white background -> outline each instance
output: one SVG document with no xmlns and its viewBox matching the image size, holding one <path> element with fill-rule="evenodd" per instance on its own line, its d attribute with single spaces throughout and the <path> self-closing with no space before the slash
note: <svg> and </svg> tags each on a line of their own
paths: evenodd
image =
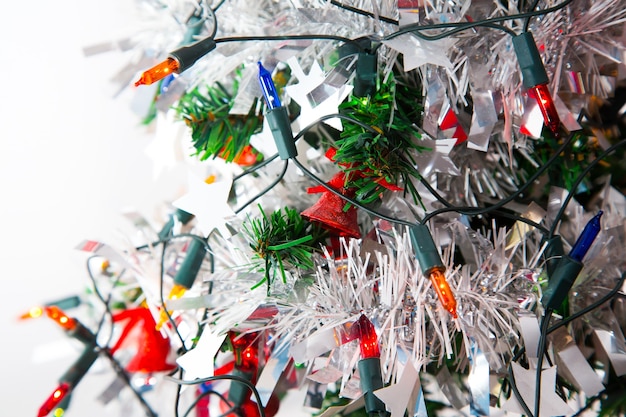
<svg viewBox="0 0 626 417">
<path fill-rule="evenodd" d="M 0 203 L 0 276 L 2 285 L 0 307 L 0 363 L 3 374 L 0 378 L 0 416 L 25 417 L 36 416 L 40 407 L 57 386 L 58 379 L 79 356 L 83 346 L 66 336 L 56 324 L 47 318 L 19 322 L 17 317 L 31 307 L 77 294 L 84 294 L 90 283 L 85 266 L 86 254 L 74 249 L 85 238 L 115 244 L 137 232 L 122 212 L 134 208 L 158 226 L 165 206 L 185 192 L 188 168 L 196 160 L 192 157 L 168 170 L 148 156 L 147 147 L 157 142 L 153 130 L 141 125 L 141 118 L 133 111 L 139 91 L 130 85 L 121 95 L 115 96 L 120 86 L 110 81 L 130 60 L 129 54 L 116 51 L 85 57 L 83 48 L 137 34 L 146 21 L 135 0 L 67 0 L 53 1 L 34 0 L 29 2 L 7 1 L 0 12 Z M 115 376 L 105 359 L 96 363 L 74 391 L 66 417 L 141 417 L 146 415 L 126 388 L 124 401 L 115 400 L 105 407 L 96 400 Z M 146 394 L 147 398 L 160 417 L 172 416 L 175 396 L 174 384 L 158 384 L 160 390 Z M 281 410 L 292 417 L 303 415 L 287 404 L 288 399 L 281 403 Z M 179 149 L 180 157 L 185 157 L 185 149 Z"/>
<path fill-rule="evenodd" d="M 46 319 L 17 322 L 16 317 L 31 306 L 81 292 L 88 285 L 83 256 L 72 249 L 83 239 L 112 240 L 129 224 L 121 215 L 123 208 L 134 207 L 144 210 L 172 196 L 153 179 L 151 162 L 144 152 L 153 135 L 140 125 L 138 116 L 130 110 L 128 94 L 113 99 L 117 86 L 108 80 L 127 63 L 128 56 L 118 51 L 85 58 L 82 47 L 131 35 L 138 21 L 136 3 L 130 0 L 71 0 L 49 1 L 4 1 L 0 17 L 0 199 L 0 272 L 2 279 L 1 324 L 2 328 L 0 416 L 36 416 L 40 406 L 56 386 L 57 380 L 79 354 L 53 322 Z M 112 378 L 109 372 L 99 380 L 97 372 L 80 383 L 67 416 L 113 416 L 93 400 Z"/>
</svg>

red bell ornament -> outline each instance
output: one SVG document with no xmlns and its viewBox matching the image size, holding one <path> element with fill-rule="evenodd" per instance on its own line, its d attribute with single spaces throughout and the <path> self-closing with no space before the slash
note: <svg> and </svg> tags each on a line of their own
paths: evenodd
<svg viewBox="0 0 626 417">
<path fill-rule="evenodd" d="M 308 192 L 311 193 L 323 192 L 317 203 L 302 212 L 300 215 L 309 221 L 320 223 L 321 226 L 338 235 L 354 238 L 360 238 L 361 234 L 359 228 L 357 218 L 357 210 L 355 206 L 351 205 L 347 210 L 343 210 L 346 204 L 345 200 L 321 186 L 309 188 Z M 351 191 L 344 187 L 345 179 L 345 174 L 339 171 L 327 184 L 338 191 L 343 195 L 350 197 Z"/>
<path fill-rule="evenodd" d="M 172 370 L 176 366 L 167 362 L 171 347 L 168 339 L 155 329 L 156 323 L 150 311 L 146 308 L 140 308 L 125 310 L 112 316 L 114 323 L 127 321 L 124 328 L 111 352 L 114 353 L 123 345 L 129 342 L 128 336 L 135 332 L 137 336 L 136 344 L 137 350 L 135 355 L 126 366 L 126 371 L 134 373 L 139 372 L 143 373 L 160 372 Z"/>
</svg>

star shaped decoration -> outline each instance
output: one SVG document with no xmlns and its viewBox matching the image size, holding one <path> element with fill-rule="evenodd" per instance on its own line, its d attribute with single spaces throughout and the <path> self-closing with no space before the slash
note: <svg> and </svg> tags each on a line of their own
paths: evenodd
<svg viewBox="0 0 626 417">
<path fill-rule="evenodd" d="M 571 415 L 574 411 L 555 393 L 556 374 L 557 370 L 555 365 L 541 371 L 542 375 L 541 392 L 539 413 L 540 417 Z M 516 363 L 512 363 L 513 374 L 516 385 L 521 396 L 524 401 L 531 410 L 534 410 L 536 369 L 526 369 Z M 513 395 L 501 406 L 504 410 L 521 414 L 525 414 L 516 397 Z"/>
<path fill-rule="evenodd" d="M 152 171 L 153 179 L 157 179 L 161 174 L 165 174 L 177 167 L 183 160 L 181 141 L 182 136 L 186 127 L 183 122 L 175 122 L 172 118 L 173 116 L 159 112 L 155 121 L 156 127 L 156 133 L 154 139 L 145 147 L 144 152 L 152 162 Z"/>
<path fill-rule="evenodd" d="M 409 360 L 405 366 L 399 381 L 395 384 L 389 386 L 375 391 L 374 393 L 379 399 L 385 403 L 387 410 L 391 412 L 391 417 L 404 417 L 405 411 L 409 411 L 409 415 L 413 415 L 419 408 L 418 401 L 424 402 L 423 396 L 421 396 L 421 384 L 418 372 Z"/>
<path fill-rule="evenodd" d="M 333 406 L 329 407 L 321 414 L 317 417 L 331 417 L 339 413 L 346 415 L 361 408 L 365 406 L 364 397 L 361 397 L 346 404 L 342 406 Z"/>
<path fill-rule="evenodd" d="M 213 333 L 207 326 L 202 333 L 195 347 L 176 359 L 177 364 L 185 370 L 184 379 L 190 381 L 197 379 L 205 378 L 214 376 L 214 358 L 222 345 L 225 338 L 226 334 Z"/>
<path fill-rule="evenodd" d="M 290 97 L 300 104 L 308 104 L 307 94 L 320 85 L 324 80 L 324 73 L 321 67 L 315 61 L 312 65 L 308 75 L 305 74 L 298 60 L 294 58 L 290 58 L 287 62 L 290 67 L 293 76 L 295 76 L 298 80 L 297 84 L 286 86 L 285 88 Z"/>
<path fill-rule="evenodd" d="M 291 69 L 293 75 L 298 79 L 298 83 L 285 87 L 288 95 L 300 105 L 301 111 L 300 115 L 296 121 L 296 130 L 301 129 L 315 122 L 321 117 L 331 114 L 338 113 L 338 106 L 350 93 L 353 87 L 348 85 L 344 85 L 330 93 L 336 87 L 328 86 L 329 94 L 323 101 L 314 106 L 310 99 L 310 93 L 314 90 L 320 88 L 324 88 L 325 75 L 321 67 L 316 63 L 313 64 L 308 75 L 305 75 L 297 59 L 291 58 L 287 62 Z M 342 130 L 341 120 L 337 119 L 330 119 L 323 122 L 338 130 Z"/>
<path fill-rule="evenodd" d="M 452 64 L 448 58 L 446 51 L 455 43 L 454 39 L 449 38 L 433 41 L 429 41 L 423 40 L 411 34 L 404 34 L 389 40 L 383 41 L 383 44 L 397 51 L 403 55 L 403 65 L 405 71 L 409 71 L 419 67 L 425 64 L 431 64 L 452 69 Z"/>
<path fill-rule="evenodd" d="M 208 178 L 204 181 L 195 175 L 190 173 L 188 184 L 189 192 L 173 202 L 172 205 L 194 215 L 196 219 L 198 228 L 207 237 L 215 228 L 226 238 L 231 236 L 230 230 L 226 227 L 227 219 L 228 219 L 236 216 L 227 202 L 232 185 L 232 181 L 227 180 L 213 181 Z"/>
<path fill-rule="evenodd" d="M 263 121 L 263 126 L 262 130 L 258 133 L 251 135 L 250 140 L 250 145 L 252 146 L 260 152 L 265 155 L 275 155 L 278 151 L 273 135 L 269 126 L 269 123 L 265 117 Z"/>
</svg>

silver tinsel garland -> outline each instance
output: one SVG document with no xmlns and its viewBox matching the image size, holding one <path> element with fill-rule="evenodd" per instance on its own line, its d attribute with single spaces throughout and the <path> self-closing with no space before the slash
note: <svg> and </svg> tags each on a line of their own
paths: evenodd
<svg viewBox="0 0 626 417">
<path fill-rule="evenodd" d="M 257 203 L 269 212 L 286 205 L 302 211 L 318 198 L 305 192 L 314 183 L 291 163 L 279 184 L 264 194 L 265 187 L 281 173 L 277 162 L 232 182 L 242 170 L 215 160 L 201 164 L 183 157 L 196 173 L 217 175 L 218 181 L 200 192 L 211 194 L 219 182 L 227 190 L 213 201 L 234 209 L 260 193 L 258 200 L 237 215 L 198 205 L 193 222 L 176 226 L 178 231 L 207 236 L 198 223 L 207 216 L 219 231 L 208 238 L 209 252 L 195 285 L 181 298 L 166 302 L 178 327 L 163 327 L 174 348 L 194 349 L 193 338 L 201 325 L 214 341 L 231 330 L 266 333 L 267 339 L 257 386 L 265 406 L 273 392 L 289 393 L 300 400 L 313 385 L 324 392 L 334 387 L 341 397 L 359 400 L 358 343 L 350 336 L 353 323 L 364 313 L 374 324 L 380 345 L 385 404 L 392 417 L 425 415 L 424 401 L 440 401 L 455 415 L 500 415 L 521 410 L 510 390 L 509 368 L 525 402 L 533 409 L 538 325 L 544 310 L 540 302 L 548 273 L 544 231 L 519 220 L 505 228 L 492 221 L 478 226 L 457 210 L 430 219 L 429 226 L 445 267 L 447 280 L 458 302 L 456 319 L 443 308 L 418 262 L 406 228 L 359 211 L 359 227 L 369 233 L 361 239 L 340 239 L 339 245 L 313 254 L 314 268 L 304 272 L 309 281 L 303 283 L 303 271 L 286 270 L 286 280 L 274 279 L 269 296 L 263 288 L 251 289 L 263 276 L 255 268 L 255 255 L 241 233 L 243 222 L 259 214 Z M 378 52 L 379 71 L 383 80 L 398 64 L 418 74 L 424 101 L 423 119 L 414 121 L 430 151 L 416 156 L 423 180 L 452 206 L 489 207 L 516 191 L 533 172 L 520 173 L 522 165 L 538 168 L 545 162 L 533 151 L 541 145 L 543 120 L 524 90 L 509 31 L 519 35 L 526 20 L 538 43 L 565 131 L 575 131 L 595 117 L 593 104 L 612 97 L 624 74 L 626 2 L 575 0 L 561 10 L 500 22 L 505 31 L 479 25 L 432 41 L 408 33 L 394 38 L 387 36 L 408 24 L 433 25 L 454 22 L 477 22 L 526 12 L 529 2 L 475 0 L 425 1 L 412 8 L 399 9 L 397 1 L 346 1 L 339 4 L 369 11 L 369 16 L 357 14 L 326 0 L 258 1 L 226 0 L 214 13 L 210 4 L 180 1 L 142 2 L 151 23 L 132 39 L 134 56 L 125 73 L 145 69 L 148 56 L 158 62 L 180 43 L 186 31 L 185 16 L 201 6 L 206 20 L 198 38 L 213 31 L 213 14 L 217 17 L 216 37 L 330 34 L 354 39 L 367 37 L 382 44 Z M 296 99 L 297 93 L 321 86 L 339 92 L 331 77 L 337 44 L 326 40 L 226 42 L 178 77 L 160 97 L 157 130 L 179 123 L 171 118 L 169 107 L 194 86 L 229 80 L 234 70 L 241 67 L 243 76 L 232 113 L 247 112 L 253 99 L 261 94 L 255 82 L 257 60 L 289 68 L 292 76 L 283 95 L 286 106 Z M 564 400 L 554 393 L 556 384 L 545 377 L 540 416 L 571 414 L 569 407 L 580 409 L 616 377 L 626 374 L 624 302 L 621 295 L 548 337 L 548 352 L 557 375 L 567 382 Z M 556 184 L 535 184 L 537 189 L 550 189 L 534 203 L 510 202 L 505 208 L 546 228 L 554 227 L 568 250 L 596 210 L 603 209 L 602 229 L 568 298 L 571 314 L 584 309 L 613 289 L 624 271 L 626 198 L 605 177 L 603 186 L 585 207 L 572 200 L 561 218 L 554 219 L 568 192 Z M 120 284 L 127 290 L 139 287 L 142 295 L 131 302 L 121 289 L 113 297 L 135 305 L 144 301 L 158 320 L 161 293 L 167 294 L 174 271 L 186 249 L 184 236 L 169 243 L 166 249 L 135 250 L 136 242 L 119 248 L 116 263 L 129 270 Z M 393 192 L 385 193 L 378 206 L 381 213 L 404 220 L 424 216 L 443 205 L 423 184 L 417 184 L 426 204 L 419 206 Z M 301 139 L 299 162 L 327 181 L 337 168 L 318 150 Z M 298 103 L 303 111 L 294 122 L 295 134 L 305 128 L 315 108 Z M 597 134 L 598 154 L 618 139 Z M 214 350 L 203 360 L 223 363 L 225 353 Z M 537 10 L 556 8 L 562 1 L 538 1 Z M 272 149 L 266 129 L 253 140 Z M 285 382 L 295 364 L 302 365 L 296 381 Z M 452 29 L 441 27 L 420 32 L 430 37 Z M 416 387 L 405 399 L 400 382 Z M 212 375 L 198 375 L 187 360 L 184 371 L 200 378 Z M 189 150 L 185 132 L 176 146 Z M 349 68 L 344 84 L 351 87 L 353 74 Z M 321 124 L 315 132 L 323 136 L 329 128 Z M 327 103 L 330 115 L 339 103 Z M 527 353 L 520 361 L 520 348 Z"/>
</svg>

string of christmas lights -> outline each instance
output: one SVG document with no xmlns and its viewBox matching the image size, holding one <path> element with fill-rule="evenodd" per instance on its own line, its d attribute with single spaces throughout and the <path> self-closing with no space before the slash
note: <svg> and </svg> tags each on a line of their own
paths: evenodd
<svg viewBox="0 0 626 417">
<path fill-rule="evenodd" d="M 144 120 L 159 129 L 175 123 L 188 129 L 180 146 L 202 163 L 204 177 L 189 179 L 188 193 L 168 203 L 168 217 L 141 221 L 144 240 L 120 245 L 85 240 L 76 248 L 86 253 L 94 297 L 78 297 L 101 314 L 91 327 L 63 312 L 55 301 L 22 317 L 49 316 L 87 347 L 40 410 L 41 417 L 69 407 L 61 403 L 103 353 L 123 383 L 118 389 L 119 401 L 131 401 L 121 393 L 132 390 L 136 415 L 179 414 L 202 416 L 358 415 L 379 416 L 495 415 L 560 416 L 590 410 L 603 415 L 626 413 L 626 401 L 619 395 L 626 373 L 626 348 L 623 291 L 626 199 L 623 192 L 623 102 L 617 101 L 626 55 L 623 27 L 626 11 L 623 2 L 574 0 L 552 1 L 326 1 L 194 2 L 173 0 L 151 5 L 169 42 L 143 34 L 136 39 L 135 51 L 158 58 L 155 66 L 133 67 L 138 76 L 122 88 L 151 89 L 154 98 Z M 155 410 L 144 395 L 163 386 L 176 388 L 168 409 Z M 89 269 L 96 258 L 105 262 L 98 274 Z"/>
</svg>

